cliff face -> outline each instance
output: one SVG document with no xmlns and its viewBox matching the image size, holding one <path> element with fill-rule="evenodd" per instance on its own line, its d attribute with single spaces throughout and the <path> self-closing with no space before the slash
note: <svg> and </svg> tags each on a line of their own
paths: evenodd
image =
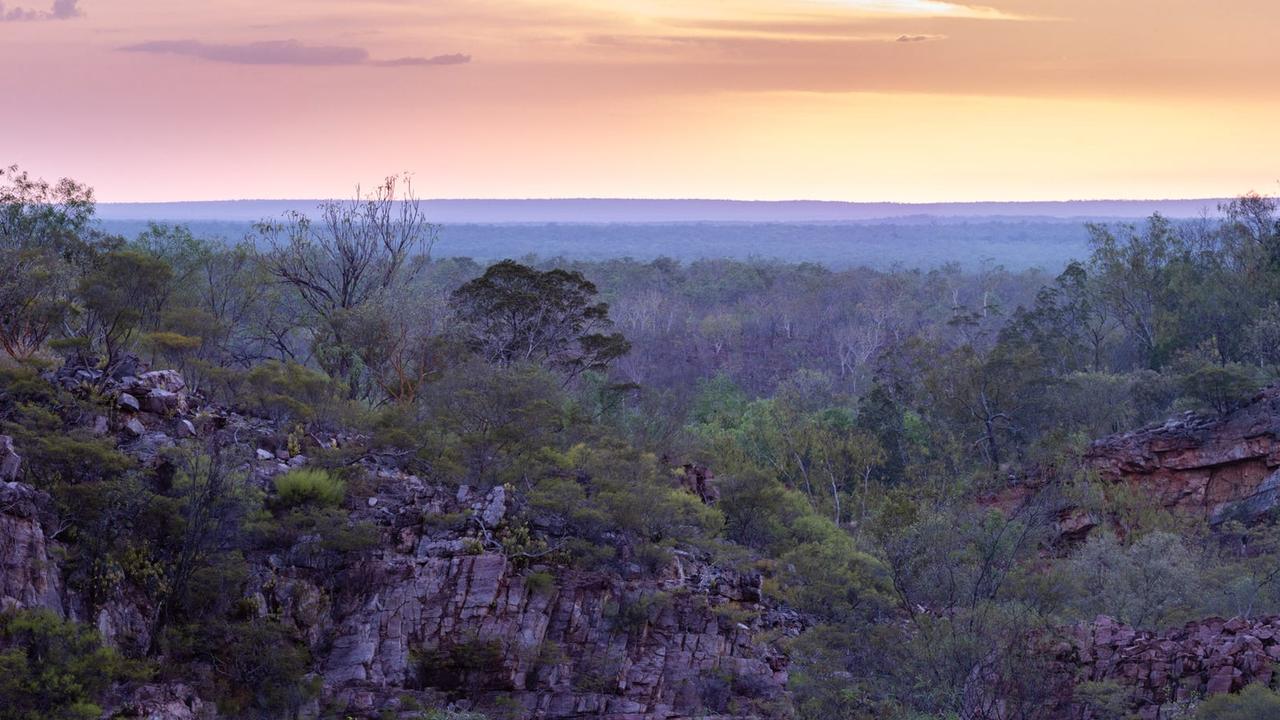
<svg viewBox="0 0 1280 720">
<path fill-rule="evenodd" d="M 1089 681 L 1114 683 L 1123 691 L 1131 711 L 1144 720 L 1172 717 L 1179 706 L 1202 696 L 1235 691 L 1252 682 L 1269 683 L 1274 675 L 1273 663 L 1280 660 L 1280 616 L 1249 620 L 1212 618 L 1190 623 L 1179 629 L 1157 632 L 1138 631 L 1102 616 L 1093 622 L 1071 628 L 1054 652 L 1066 689 L 1060 705 L 1051 712 L 1051 718 L 1090 720 L 1096 717 L 1085 700 L 1073 693 L 1070 686 Z"/>
<path fill-rule="evenodd" d="M 787 658 L 764 639 L 799 632 L 799 618 L 764 604 L 759 577 L 722 571 L 681 555 L 659 578 L 580 572 L 535 565 L 520 567 L 501 553 L 482 551 L 479 539 L 450 529 L 434 530 L 419 521 L 424 516 L 470 514 L 491 528 L 503 524 L 508 499 L 502 487 L 486 493 L 427 485 L 414 477 L 385 472 L 376 502 L 357 513 L 382 525 L 395 541 L 351 569 L 327 612 L 315 612 L 320 594 L 307 586 L 306 573 L 293 572 L 294 580 L 273 579 L 267 604 L 290 608 L 290 617 L 311 616 L 298 623 L 304 633 L 313 636 L 329 698 L 348 712 L 373 712 L 397 700 L 386 695 L 393 688 L 433 690 L 484 707 L 504 706 L 520 717 L 553 718 L 597 717 L 614 719 L 759 716 L 785 704 Z"/>
<path fill-rule="evenodd" d="M 516 717 L 613 719 L 776 716 L 786 706 L 787 658 L 769 641 L 801 631 L 800 619 L 763 601 L 759 577 L 717 570 L 684 555 L 658 579 L 579 572 L 540 566 L 518 567 L 501 553 L 479 551 L 473 539 L 450 529 L 429 534 L 416 524 L 395 527 L 431 507 L 504 513 L 501 488 L 488 494 L 425 485 L 411 477 L 392 477 L 387 483 L 406 483 L 398 505 L 383 498 L 355 514 L 380 517 L 399 541 L 338 570 L 309 567 L 303 552 L 255 558 L 251 592 L 262 614 L 272 613 L 288 622 L 311 648 L 323 686 L 322 700 L 305 715 L 316 716 L 322 704 L 354 717 L 371 717 L 406 704 L 406 699 L 457 702 L 466 707 L 500 708 Z M 64 592 L 56 554 L 39 518 L 49 499 L 25 485 L 10 482 L 0 487 L 0 601 L 7 608 L 45 607 L 61 614 L 80 603 Z M 110 642 L 125 648 L 144 644 L 137 634 L 146 624 L 121 623 L 117 618 L 144 617 L 148 610 L 122 597 L 108 602 L 87 619 L 99 625 Z M 122 692 L 118 707 L 146 707 L 192 694 L 185 686 L 146 686 Z M 208 718 L 213 708 L 193 697 L 184 707 L 201 707 Z"/>
<path fill-rule="evenodd" d="M 369 492 L 349 505 L 350 520 L 372 526 L 380 539 L 374 549 L 351 554 L 337 564 L 303 540 L 287 550 L 251 554 L 248 595 L 260 614 L 280 618 L 310 649 L 322 694 L 301 716 L 371 718 L 425 704 L 454 703 L 463 708 L 498 711 L 501 717 L 639 719 L 783 717 L 787 714 L 787 659 L 774 642 L 804 629 L 800 617 L 763 599 L 760 576 L 723 570 L 682 551 L 657 576 L 633 566 L 622 571 L 584 572 L 504 553 L 493 535 L 512 519 L 512 499 L 502 487 L 487 491 L 431 484 L 365 458 Z M 143 595 L 123 586 L 102 606 L 90 608 L 63 583 L 49 496 L 19 482 L 0 482 L 0 609 L 42 607 L 98 627 L 108 642 L 130 652 L 147 646 L 150 609 Z M 253 459 L 245 468 L 250 482 L 269 488 L 271 476 L 308 463 L 304 456 L 266 450 L 278 430 L 266 422 L 204 407 L 203 423 L 187 410 L 188 400 L 175 383 L 165 414 L 140 408 L 117 418 L 120 448 L 144 464 L 158 462 L 156 449 L 174 444 L 176 438 L 218 432 L 235 437 Z M 117 688 L 108 706 L 143 716 L 212 718 L 216 711 L 185 684 Z"/>
<path fill-rule="evenodd" d="M 1263 513 L 1277 504 L 1280 482 L 1280 387 L 1268 388 L 1243 407 L 1223 417 L 1184 415 L 1159 426 L 1114 436 L 1092 443 L 1086 455 L 1086 465 L 1096 470 L 1104 480 L 1135 485 L 1170 510 L 1202 516 L 1213 523 L 1235 515 L 1247 518 Z"/>
<path fill-rule="evenodd" d="M 43 608 L 51 610 L 60 615 L 64 613 L 62 580 L 53 541 L 48 538 L 45 528 L 52 522 L 46 511 L 49 501 L 48 496 L 28 486 L 15 482 L 0 482 L 0 611 L 12 608 Z"/>
</svg>

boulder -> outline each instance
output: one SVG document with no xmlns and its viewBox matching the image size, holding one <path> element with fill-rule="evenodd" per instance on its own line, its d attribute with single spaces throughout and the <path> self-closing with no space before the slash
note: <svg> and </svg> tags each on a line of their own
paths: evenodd
<svg viewBox="0 0 1280 720">
<path fill-rule="evenodd" d="M 506 509 L 506 492 L 504 487 L 498 486 L 492 489 L 478 505 L 475 509 L 479 518 L 486 528 L 493 529 L 497 527 L 505 517 Z"/>
<path fill-rule="evenodd" d="M 104 717 L 126 717 L 144 720 L 211 720 L 217 716 L 216 708 L 211 704 L 204 702 L 192 687 L 182 683 L 165 683 L 127 686 L 118 688 L 112 701 L 108 703 Z"/>
<path fill-rule="evenodd" d="M 186 387 L 185 381 L 180 373 L 174 370 L 161 370 L 145 373 L 138 378 L 148 387 L 162 389 L 176 393 L 184 391 Z"/>
<path fill-rule="evenodd" d="M 1172 717 L 1178 703 L 1203 696 L 1237 691 L 1251 682 L 1269 683 L 1274 675 L 1272 662 L 1280 657 L 1280 616 L 1229 619 L 1207 618 L 1173 629 L 1155 632 L 1137 630 L 1102 616 L 1091 622 L 1063 630 L 1048 643 L 1056 670 L 1050 674 L 1051 685 L 1059 689 L 1056 707 L 1044 716 L 1048 720 L 1088 718 L 1072 698 L 1074 686 L 1085 681 L 1111 681 L 1120 685 L 1132 700 L 1129 712 L 1140 717 Z"/>
<path fill-rule="evenodd" d="M 141 411 L 141 405 L 137 397 L 129 393 L 121 393 L 118 398 L 117 402 L 120 407 L 125 410 L 135 412 Z"/>
<path fill-rule="evenodd" d="M 135 376 L 146 371 L 147 365 L 135 355 L 131 353 L 127 353 L 116 361 L 111 371 L 112 378 L 118 381 Z"/>
<path fill-rule="evenodd" d="M 17 479 L 21 464 L 21 458 L 15 450 L 13 440 L 10 436 L 0 434 L 0 481 L 12 481 Z"/>
<path fill-rule="evenodd" d="M 136 438 L 142 437 L 146 432 L 146 426 L 136 417 L 130 419 L 124 426 L 125 431 L 130 435 Z"/>
<path fill-rule="evenodd" d="M 166 415 L 186 411 L 186 400 L 178 393 L 161 388 L 155 388 L 148 391 L 141 404 L 143 409 L 148 412 L 161 415 Z"/>
</svg>

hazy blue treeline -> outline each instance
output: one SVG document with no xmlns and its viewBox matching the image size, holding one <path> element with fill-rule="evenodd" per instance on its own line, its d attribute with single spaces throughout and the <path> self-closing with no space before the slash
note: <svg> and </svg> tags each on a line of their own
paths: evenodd
<svg viewBox="0 0 1280 720">
<path fill-rule="evenodd" d="M 629 257 L 645 261 L 665 257 L 685 261 L 713 258 L 749 259 L 757 258 L 820 263 L 837 269 L 861 266 L 884 269 L 896 266 L 929 269 L 953 262 L 971 270 L 993 261 L 1012 270 L 1038 268 L 1058 272 L 1072 259 L 1086 255 L 1088 235 L 1082 220 L 995 220 L 973 221 L 928 218 L 912 221 L 860 223 L 497 224 L 449 224 L 442 226 L 435 254 L 442 257 L 469 257 L 482 261 L 531 255 L 589 260 L 605 260 Z M 197 237 L 243 238 L 252 230 L 249 222 L 211 221 L 184 222 Z M 103 220 L 104 231 L 135 238 L 148 224 L 140 220 Z"/>
</svg>

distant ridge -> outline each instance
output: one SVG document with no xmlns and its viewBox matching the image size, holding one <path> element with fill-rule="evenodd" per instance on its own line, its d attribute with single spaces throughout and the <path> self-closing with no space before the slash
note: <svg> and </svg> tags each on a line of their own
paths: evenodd
<svg viewBox="0 0 1280 720">
<path fill-rule="evenodd" d="M 1019 218 L 1044 220 L 1125 219 L 1142 218 L 1158 212 L 1172 218 L 1193 218 L 1215 213 L 1224 199 L 1154 200 L 1112 200 L 944 203 L 865 203 L 822 201 L 763 201 L 600 199 L 454 200 L 423 200 L 424 209 L 432 222 L 458 224 L 578 223 L 815 223 L 880 221 L 911 222 L 932 218 L 969 219 Z M 291 210 L 311 212 L 320 200 L 229 200 L 213 201 L 138 203 L 98 203 L 98 216 L 104 220 L 160 220 L 170 222 L 212 221 L 247 222 L 276 217 Z"/>
</svg>

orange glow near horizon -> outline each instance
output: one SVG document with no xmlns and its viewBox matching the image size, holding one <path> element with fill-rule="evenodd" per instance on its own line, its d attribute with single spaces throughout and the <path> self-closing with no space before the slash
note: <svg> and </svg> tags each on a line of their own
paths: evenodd
<svg viewBox="0 0 1280 720">
<path fill-rule="evenodd" d="M 1266 30 L 1280 25 L 1280 5 L 1272 0 L 1161 0 L 993 0 L 971 3 L 918 0 L 386 0 L 360 3 L 319 0 L 164 2 L 157 0 L 80 0 L 80 16 L 56 17 L 48 0 L 6 0 L 1 8 L 31 10 L 36 20 L 0 22 L 0 165 L 16 163 L 40 176 L 72 176 L 93 185 L 102 201 L 342 196 L 391 172 L 412 171 L 423 197 L 666 197 L 928 201 L 1209 197 L 1278 189 L 1280 137 L 1273 129 L 1280 105 L 1280 48 Z"/>
</svg>

